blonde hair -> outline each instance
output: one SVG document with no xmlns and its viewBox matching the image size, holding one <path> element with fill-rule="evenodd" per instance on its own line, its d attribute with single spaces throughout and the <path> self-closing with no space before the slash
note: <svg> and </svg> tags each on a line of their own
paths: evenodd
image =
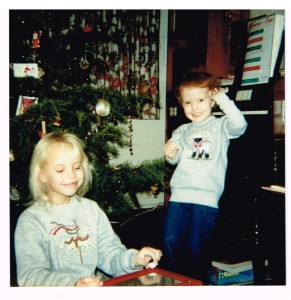
<svg viewBox="0 0 291 300">
<path fill-rule="evenodd" d="M 177 99 L 180 104 L 182 103 L 181 92 L 184 88 L 195 87 L 199 88 L 203 88 L 207 87 L 211 90 L 212 90 L 219 87 L 220 85 L 220 81 L 218 77 L 212 73 L 209 72 L 202 69 L 191 69 L 187 71 L 186 72 L 181 79 L 175 91 L 175 95 Z"/>
<path fill-rule="evenodd" d="M 79 153 L 82 161 L 82 165 L 84 173 L 84 180 L 77 192 L 78 197 L 84 196 L 91 186 L 92 180 L 92 168 L 90 164 L 87 156 L 84 150 L 85 147 L 82 141 L 75 135 L 70 133 L 58 132 L 53 132 L 43 136 L 43 138 L 39 141 L 34 149 L 30 165 L 29 185 L 32 201 L 28 204 L 38 203 L 42 205 L 46 205 L 48 203 L 47 188 L 45 184 L 41 181 L 39 176 L 40 172 L 44 167 L 47 161 L 48 154 L 52 147 L 59 144 L 63 144 L 66 145 L 73 150 Z"/>
</svg>

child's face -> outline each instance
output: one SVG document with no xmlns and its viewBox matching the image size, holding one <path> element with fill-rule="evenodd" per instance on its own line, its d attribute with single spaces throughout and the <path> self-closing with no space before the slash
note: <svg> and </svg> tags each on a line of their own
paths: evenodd
<svg viewBox="0 0 291 300">
<path fill-rule="evenodd" d="M 67 146 L 63 144 L 59 144 L 53 146 L 49 151 L 46 164 L 44 168 L 40 171 L 40 180 L 46 184 L 48 191 L 48 196 L 51 201 L 56 204 L 65 204 L 70 200 L 71 196 L 75 195 L 78 190 L 83 182 L 84 178 L 84 173 L 80 156 L 80 154 L 75 151 Z"/>
<path fill-rule="evenodd" d="M 214 106 L 214 101 L 211 99 L 209 87 L 202 88 L 196 87 L 188 87 L 181 90 L 182 105 L 186 117 L 190 120 L 194 122 L 201 122 L 207 119 L 211 115 L 212 111 L 212 107 Z"/>
</svg>

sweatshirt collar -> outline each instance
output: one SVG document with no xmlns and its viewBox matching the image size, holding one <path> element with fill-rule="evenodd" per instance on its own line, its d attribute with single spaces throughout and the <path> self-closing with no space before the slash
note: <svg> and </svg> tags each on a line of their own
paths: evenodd
<svg viewBox="0 0 291 300">
<path fill-rule="evenodd" d="M 199 127 L 207 125 L 209 122 L 215 118 L 213 115 L 209 116 L 208 118 L 201 122 L 192 122 L 192 127 Z"/>
</svg>

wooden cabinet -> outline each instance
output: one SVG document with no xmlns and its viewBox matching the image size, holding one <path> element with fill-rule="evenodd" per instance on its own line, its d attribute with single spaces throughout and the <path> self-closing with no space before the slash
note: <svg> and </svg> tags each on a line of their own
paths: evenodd
<svg viewBox="0 0 291 300">
<path fill-rule="evenodd" d="M 285 100 L 285 79 L 284 77 L 280 77 L 275 79 L 274 92 L 274 100 Z"/>
<path fill-rule="evenodd" d="M 222 78 L 227 78 L 233 75 L 240 58 L 245 42 L 247 30 L 247 22 L 249 15 L 249 10 L 169 10 L 168 53 L 167 86 L 167 91 L 171 91 L 175 88 L 178 78 L 189 68 L 202 66 L 215 73 Z"/>
<path fill-rule="evenodd" d="M 260 285 L 268 284 L 268 280 L 271 280 L 273 285 L 286 285 L 286 233 L 285 212 L 286 214 L 285 205 L 285 192 L 281 192 L 269 190 L 263 188 L 256 200 L 255 220 L 254 235 L 255 239 L 254 248 L 253 263 L 255 284 Z M 268 263 L 264 264 L 266 260 Z"/>
<path fill-rule="evenodd" d="M 275 137 L 281 139 L 285 138 L 285 79 L 286 78 L 282 77 L 275 80 L 274 91 L 274 127 L 273 132 Z"/>
<path fill-rule="evenodd" d="M 244 51 L 247 30 L 247 20 L 249 16 L 249 10 L 209 10 L 208 15 L 208 28 L 207 51 L 206 68 L 222 78 L 228 78 L 233 77 L 236 70 L 237 65 L 241 63 L 241 55 Z"/>
</svg>

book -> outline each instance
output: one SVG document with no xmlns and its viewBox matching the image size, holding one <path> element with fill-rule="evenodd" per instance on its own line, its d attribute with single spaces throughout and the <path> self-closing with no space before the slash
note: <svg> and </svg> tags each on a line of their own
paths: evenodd
<svg viewBox="0 0 291 300">
<path fill-rule="evenodd" d="M 281 44 L 283 33 L 285 26 L 285 19 L 284 15 L 276 14 L 261 17 L 249 22 L 248 38 L 242 77 L 242 86 L 248 85 L 268 83 L 270 77 L 273 77 L 275 68 Z"/>
<path fill-rule="evenodd" d="M 38 102 L 38 98 L 36 97 L 24 96 L 20 95 L 18 99 L 18 102 L 16 112 L 16 116 L 23 115 L 31 105 L 39 103 Z"/>
<path fill-rule="evenodd" d="M 214 285 L 227 285 L 234 284 L 232 285 L 246 284 L 247 282 L 252 283 L 254 278 L 253 271 L 253 265 L 252 260 L 249 260 L 237 262 L 228 261 L 212 261 L 212 268 L 208 271 L 209 279 L 210 283 Z M 268 260 L 265 260 L 265 266 L 268 266 Z"/>
<path fill-rule="evenodd" d="M 247 260 L 247 261 L 238 262 L 222 261 L 212 261 L 212 266 L 217 268 L 218 269 L 232 273 L 237 273 L 253 269 L 252 261 L 251 260 Z"/>
<path fill-rule="evenodd" d="M 215 267 L 214 266 L 211 270 L 210 268 L 208 275 L 210 284 L 215 285 L 236 285 L 245 283 L 249 282 L 253 282 L 254 277 L 253 276 L 253 270 L 251 269 L 233 273 L 231 272 L 225 271 Z"/>
<path fill-rule="evenodd" d="M 272 185 L 268 186 L 262 187 L 262 189 L 276 192 L 285 193 L 285 186 L 275 185 Z"/>
</svg>

